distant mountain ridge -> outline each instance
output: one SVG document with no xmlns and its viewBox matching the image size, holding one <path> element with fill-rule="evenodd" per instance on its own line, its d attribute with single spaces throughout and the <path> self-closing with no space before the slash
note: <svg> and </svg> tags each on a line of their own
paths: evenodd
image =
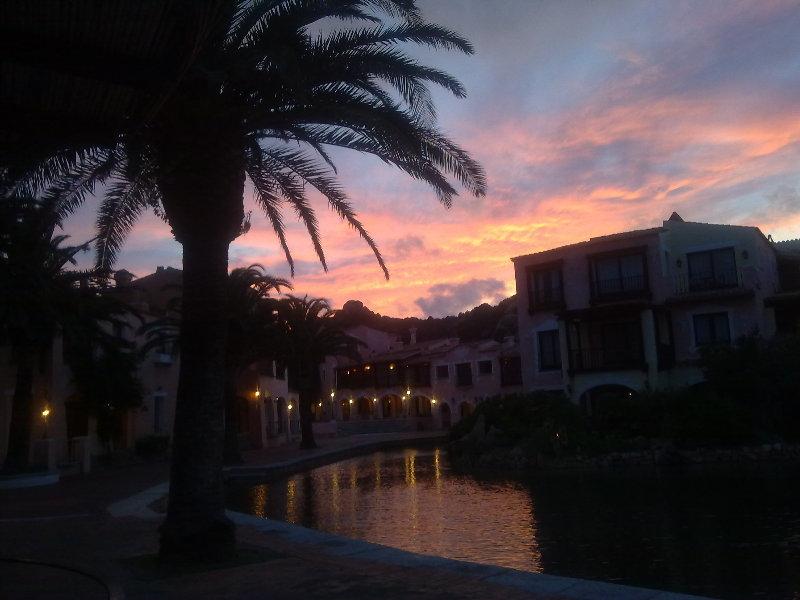
<svg viewBox="0 0 800 600">
<path fill-rule="evenodd" d="M 501 340 L 508 336 L 517 336 L 516 294 L 493 306 L 485 303 L 457 315 L 440 318 L 429 317 L 424 319 L 416 317 L 408 317 L 402 318 L 386 316 L 372 311 L 357 300 L 348 300 L 336 314 L 336 321 L 343 327 L 352 327 L 362 325 L 402 336 L 404 342 L 408 343 L 411 329 L 416 328 L 417 341 L 423 341 L 451 337 L 457 337 L 464 341 L 471 341 L 483 339 L 492 339 Z"/>
</svg>

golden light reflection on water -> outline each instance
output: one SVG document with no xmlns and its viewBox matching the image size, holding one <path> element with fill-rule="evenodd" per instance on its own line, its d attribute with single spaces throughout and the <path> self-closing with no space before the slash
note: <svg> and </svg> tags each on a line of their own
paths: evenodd
<svg viewBox="0 0 800 600">
<path fill-rule="evenodd" d="M 265 486 L 255 486 L 250 493 L 252 513 L 411 551 L 489 564 L 497 564 L 530 571 L 541 571 L 541 560 L 533 505 L 528 490 L 514 484 L 488 485 L 451 473 L 441 449 L 430 452 L 408 450 L 398 453 L 380 453 L 319 468 L 274 484 L 271 491 Z"/>
<path fill-rule="evenodd" d="M 416 484 L 415 461 L 415 456 L 412 454 L 406 456 L 404 460 L 405 472 L 405 481 L 408 486 L 413 486 Z"/>
<path fill-rule="evenodd" d="M 534 512 L 530 494 L 517 484 L 486 485 L 450 472 L 443 451 L 439 448 L 428 452 L 412 450 L 390 453 L 380 453 L 319 468 L 286 480 L 285 506 L 280 506 L 281 498 L 273 498 L 272 515 L 290 522 L 411 551 L 464 560 L 508 566 L 529 571 L 541 571 L 541 561 Z"/>
<path fill-rule="evenodd" d="M 251 488 L 250 493 L 250 499 L 251 513 L 262 518 L 266 518 L 267 516 L 266 508 L 268 489 L 267 484 L 260 484 Z"/>
<path fill-rule="evenodd" d="M 298 511 L 297 486 L 297 480 L 293 478 L 287 482 L 286 493 L 286 520 L 291 523 L 300 523 L 300 516 Z"/>
</svg>

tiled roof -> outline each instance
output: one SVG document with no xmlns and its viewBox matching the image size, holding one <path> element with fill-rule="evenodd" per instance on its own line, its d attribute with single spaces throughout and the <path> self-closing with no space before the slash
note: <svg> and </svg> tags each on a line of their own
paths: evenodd
<svg viewBox="0 0 800 600">
<path fill-rule="evenodd" d="M 663 227 L 655 227 L 646 229 L 634 230 L 593 237 L 588 240 L 569 244 L 554 248 L 514 257 L 510 260 L 515 261 L 526 258 L 546 256 L 552 254 L 557 254 L 567 249 L 572 248 L 610 241 L 629 239 L 647 236 L 665 231 Z"/>
</svg>

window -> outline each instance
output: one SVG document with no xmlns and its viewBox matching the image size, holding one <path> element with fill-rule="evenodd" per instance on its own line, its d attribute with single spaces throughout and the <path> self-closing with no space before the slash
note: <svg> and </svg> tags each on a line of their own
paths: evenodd
<svg viewBox="0 0 800 600">
<path fill-rule="evenodd" d="M 460 363 L 456 365 L 456 384 L 459 386 L 467 386 L 472 385 L 472 378 L 471 363 Z"/>
<path fill-rule="evenodd" d="M 492 360 L 479 360 L 478 363 L 478 371 L 479 375 L 488 375 L 492 374 L 493 370 Z"/>
<path fill-rule="evenodd" d="M 647 290 L 646 266 L 644 253 L 638 251 L 634 253 L 620 254 L 610 256 L 594 257 L 591 262 L 592 293 L 594 297 L 621 296 L 636 294 Z"/>
<path fill-rule="evenodd" d="M 442 379 L 449 379 L 449 369 L 448 365 L 436 365 L 436 378 L 441 380 Z"/>
<path fill-rule="evenodd" d="M 687 257 L 689 276 L 689 287 L 690 291 L 710 290 L 728 287 L 735 287 L 738 283 L 738 279 L 734 249 L 730 247 L 708 251 L 689 253 Z"/>
<path fill-rule="evenodd" d="M 712 313 L 695 315 L 693 319 L 694 323 L 695 341 L 697 346 L 701 346 L 715 344 L 726 344 L 730 343 L 730 331 L 728 314 L 724 312 Z"/>
<path fill-rule="evenodd" d="M 531 309 L 547 307 L 558 306 L 563 303 L 563 293 L 562 276 L 560 268 L 549 267 L 535 269 L 529 272 L 529 299 Z"/>
<path fill-rule="evenodd" d="M 508 357 L 504 357 L 500 359 L 501 386 L 520 385 L 522 382 L 521 357 L 517 356 L 512 356 Z"/>
<path fill-rule="evenodd" d="M 161 433 L 163 429 L 162 415 L 163 411 L 163 406 L 165 399 L 165 394 L 162 392 L 157 392 L 153 397 L 153 429 L 154 433 Z"/>
<path fill-rule="evenodd" d="M 558 330 L 543 331 L 538 333 L 539 357 L 539 371 L 561 370 L 561 358 L 560 351 L 559 334 Z"/>
</svg>

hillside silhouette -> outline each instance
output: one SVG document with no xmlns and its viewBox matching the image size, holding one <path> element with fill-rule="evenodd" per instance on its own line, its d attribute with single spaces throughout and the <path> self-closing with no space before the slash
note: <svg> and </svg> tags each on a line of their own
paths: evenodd
<svg viewBox="0 0 800 600">
<path fill-rule="evenodd" d="M 503 300 L 495 306 L 485 303 L 457 315 L 440 318 L 429 317 L 425 318 L 411 317 L 400 318 L 382 315 L 372 311 L 357 300 L 350 300 L 345 303 L 341 310 L 337 311 L 336 318 L 341 327 L 348 327 L 362 325 L 396 334 L 408 344 L 411 329 L 416 328 L 418 341 L 422 341 L 450 337 L 457 337 L 464 341 L 471 341 L 483 339 L 493 339 L 500 340 L 508 336 L 517 336 L 516 295 Z"/>
</svg>

